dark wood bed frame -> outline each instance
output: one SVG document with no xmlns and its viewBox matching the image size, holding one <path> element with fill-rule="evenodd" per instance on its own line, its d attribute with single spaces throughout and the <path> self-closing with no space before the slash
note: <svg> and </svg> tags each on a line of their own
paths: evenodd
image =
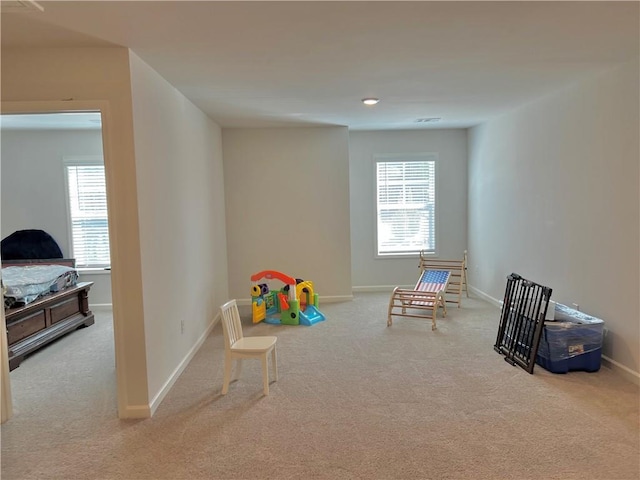
<svg viewBox="0 0 640 480">
<path fill-rule="evenodd" d="M 76 285 L 46 296 L 24 306 L 17 308 L 5 309 L 9 355 L 9 364 L 10 370 L 17 368 L 25 356 L 73 330 L 94 324 L 94 314 L 89 310 L 88 293 L 94 282 L 81 282 Z M 25 265 L 25 263 L 47 263 L 68 265 L 68 263 L 55 260 L 51 261 L 13 262 L 3 262 L 3 267 L 13 265 Z"/>
</svg>

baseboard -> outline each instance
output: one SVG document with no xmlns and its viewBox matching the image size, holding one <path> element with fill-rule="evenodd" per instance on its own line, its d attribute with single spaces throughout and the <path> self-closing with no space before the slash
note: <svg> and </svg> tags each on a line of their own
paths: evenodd
<svg viewBox="0 0 640 480">
<path fill-rule="evenodd" d="M 111 303 L 97 304 L 91 304 L 90 302 L 89 307 L 92 310 L 113 310 L 113 307 Z"/>
<path fill-rule="evenodd" d="M 636 385 L 640 386 L 640 373 L 636 372 L 604 355 L 602 355 L 601 358 L 602 362 L 605 366 L 623 377 Z"/>
<path fill-rule="evenodd" d="M 484 292 L 475 287 L 471 285 L 468 285 L 468 290 L 478 297 L 497 307 L 501 309 L 503 301 L 490 296 Z"/>
<path fill-rule="evenodd" d="M 322 304 L 331 303 L 338 303 L 342 302 L 351 301 L 353 300 L 353 295 L 344 295 L 340 296 L 321 296 L 319 297 L 319 301 L 320 309 Z"/>
<path fill-rule="evenodd" d="M 153 399 L 149 406 L 150 416 L 152 416 L 155 412 L 164 398 L 172 388 L 174 384 L 193 358 L 213 329 L 217 324 L 220 318 L 219 312 L 212 320 L 201 336 L 199 337 L 197 341 L 170 376 L 163 386 Z"/>
<path fill-rule="evenodd" d="M 382 292 L 386 292 L 390 293 L 399 285 L 377 285 L 375 286 L 353 286 L 351 290 L 355 293 L 367 293 Z M 415 284 L 411 285 L 403 285 L 399 286 L 400 288 L 411 289 L 415 288 Z"/>
<path fill-rule="evenodd" d="M 151 411 L 149 405 L 139 405 L 137 406 L 129 406 L 125 407 L 124 411 L 119 411 L 119 419 L 145 419 L 151 417 Z"/>
</svg>

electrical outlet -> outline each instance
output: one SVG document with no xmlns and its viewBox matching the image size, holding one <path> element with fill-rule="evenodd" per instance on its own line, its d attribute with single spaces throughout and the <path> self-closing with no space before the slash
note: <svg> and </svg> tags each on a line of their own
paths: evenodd
<svg viewBox="0 0 640 480">
<path fill-rule="evenodd" d="M 181 334 L 184 334 L 185 326 L 184 319 L 181 319 Z"/>
</svg>

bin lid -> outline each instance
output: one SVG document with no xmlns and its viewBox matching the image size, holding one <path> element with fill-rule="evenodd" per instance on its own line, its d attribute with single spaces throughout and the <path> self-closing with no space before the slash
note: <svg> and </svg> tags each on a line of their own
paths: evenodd
<svg viewBox="0 0 640 480">
<path fill-rule="evenodd" d="M 605 322 L 601 319 L 591 316 L 562 304 L 556 304 L 555 308 L 554 321 L 546 323 L 552 325 L 562 323 L 592 325 L 599 325 Z"/>
</svg>

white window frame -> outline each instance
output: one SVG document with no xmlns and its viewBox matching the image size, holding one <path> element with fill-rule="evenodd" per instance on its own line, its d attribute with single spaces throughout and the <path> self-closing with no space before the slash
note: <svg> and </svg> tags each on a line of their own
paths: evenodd
<svg viewBox="0 0 640 480">
<path fill-rule="evenodd" d="M 433 162 L 434 166 L 434 199 L 435 203 L 434 208 L 434 249 L 424 252 L 430 256 L 438 256 L 439 217 L 438 184 L 439 178 L 438 174 L 439 154 L 436 152 L 423 152 L 425 153 L 397 154 L 375 154 L 373 157 L 373 167 L 374 219 L 373 223 L 374 231 L 374 258 L 381 259 L 416 258 L 419 256 L 419 251 L 384 253 L 380 253 L 379 248 L 378 218 L 379 214 L 378 209 L 378 188 L 377 167 L 378 163 L 391 162 L 417 162 L 422 161 Z"/>
<path fill-rule="evenodd" d="M 73 225 L 71 209 L 70 189 L 67 168 L 77 166 L 104 166 L 104 160 L 102 156 L 98 155 L 90 155 L 86 156 L 67 156 L 63 157 L 63 175 L 64 179 L 67 215 L 67 229 L 69 242 L 69 246 L 72 258 L 77 258 L 74 251 L 73 232 Z M 109 263 L 97 263 L 85 265 L 81 264 L 77 265 L 78 270 L 88 273 L 108 273 L 110 266 L 110 260 Z M 105 181 L 106 179 L 106 170 L 105 172 Z M 106 195 L 106 186 L 105 188 L 105 197 Z M 108 214 L 107 219 L 108 222 Z"/>
</svg>

